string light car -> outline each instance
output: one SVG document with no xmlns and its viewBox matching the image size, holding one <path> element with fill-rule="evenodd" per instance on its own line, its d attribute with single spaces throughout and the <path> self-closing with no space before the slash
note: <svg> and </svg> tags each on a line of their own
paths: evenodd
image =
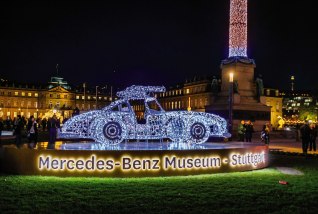
<svg viewBox="0 0 318 214">
<path fill-rule="evenodd" d="M 168 138 L 175 142 L 184 142 L 198 144 L 206 142 L 210 136 L 221 137 L 231 137 L 227 130 L 227 124 L 224 119 L 216 115 L 202 112 L 182 111 L 173 111 L 165 112 L 153 94 L 158 93 L 165 92 L 165 87 L 161 86 L 137 86 L 133 85 L 116 94 L 120 98 L 101 110 L 95 110 L 72 117 L 64 124 L 59 134 L 59 138 L 88 138 L 100 143 L 108 145 L 115 145 L 120 143 L 124 140 L 131 139 L 137 140 L 141 139 L 145 140 L 156 139 L 160 140 Z M 136 101 L 141 101 L 144 105 L 144 122 L 138 121 L 135 111 L 137 107 L 132 104 Z"/>
</svg>

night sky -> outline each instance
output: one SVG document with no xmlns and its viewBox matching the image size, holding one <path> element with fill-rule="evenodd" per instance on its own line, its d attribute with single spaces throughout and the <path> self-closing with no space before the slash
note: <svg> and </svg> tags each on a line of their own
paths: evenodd
<svg viewBox="0 0 318 214">
<path fill-rule="evenodd" d="M 41 1 L 2 1 L 0 7 L 0 21 L 1 25 L 0 42 L 0 77 L 12 80 L 34 83 L 38 82 L 45 83 L 56 73 L 56 64 L 60 65 L 60 75 L 74 85 L 86 82 L 92 86 L 109 84 L 123 87 L 134 84 L 171 86 L 197 76 L 220 75 L 220 62 L 228 56 L 229 0 L 225 0 L 139 1 L 46 1 Z M 317 25 L 316 9 L 313 5 L 314 1 L 250 0 L 248 8 L 248 56 L 256 61 L 256 74 L 262 74 L 266 87 L 289 89 L 289 75 L 296 75 L 296 89 L 316 89 L 318 67 L 316 50 L 318 49 L 318 33 L 314 32 Z"/>
</svg>

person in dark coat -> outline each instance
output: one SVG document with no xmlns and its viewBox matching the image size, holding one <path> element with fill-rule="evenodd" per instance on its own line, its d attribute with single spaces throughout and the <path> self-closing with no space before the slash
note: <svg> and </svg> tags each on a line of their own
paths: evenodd
<svg viewBox="0 0 318 214">
<path fill-rule="evenodd" d="M 41 122 L 42 126 L 42 130 L 45 131 L 47 127 L 47 118 L 46 120 L 45 116 Z"/>
<path fill-rule="evenodd" d="M 47 126 L 49 133 L 49 138 L 48 147 L 49 149 L 53 149 L 55 145 L 56 140 L 57 130 L 60 126 L 59 122 L 56 117 L 56 115 L 55 115 L 51 118 L 49 118 L 47 125 Z"/>
<path fill-rule="evenodd" d="M 316 151 L 316 144 L 317 130 L 315 124 L 311 124 L 310 129 L 310 136 L 309 147 L 309 151 Z"/>
<path fill-rule="evenodd" d="M 0 120 L 0 144 L 1 142 L 2 132 L 4 128 L 3 121 L 1 117 Z"/>
<path fill-rule="evenodd" d="M 305 124 L 300 127 L 300 130 L 302 142 L 302 146 L 303 154 L 306 155 L 307 155 L 308 146 L 310 139 L 310 129 L 308 121 L 306 121 Z"/>
<path fill-rule="evenodd" d="M 35 120 L 34 116 L 32 115 L 29 120 L 27 125 L 28 139 L 28 147 L 31 148 L 35 148 L 37 143 L 38 132 L 37 123 Z M 32 146 L 31 143 L 33 140 L 34 142 L 34 143 Z"/>
<path fill-rule="evenodd" d="M 252 136 L 253 131 L 254 133 L 253 123 L 252 125 L 251 121 L 247 121 L 247 123 L 245 125 L 245 136 L 246 142 L 251 142 Z"/>
<path fill-rule="evenodd" d="M 15 139 L 15 143 L 18 148 L 20 148 L 22 143 L 21 138 L 22 140 L 22 130 L 24 126 L 21 116 L 22 115 L 18 115 L 14 122 L 14 131 Z"/>
</svg>

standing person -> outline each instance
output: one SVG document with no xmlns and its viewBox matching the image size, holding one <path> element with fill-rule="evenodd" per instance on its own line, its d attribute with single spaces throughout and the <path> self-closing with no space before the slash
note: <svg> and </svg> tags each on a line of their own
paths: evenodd
<svg viewBox="0 0 318 214">
<path fill-rule="evenodd" d="M 59 123 L 56 117 L 56 115 L 52 115 L 54 116 L 51 118 L 49 118 L 47 125 L 48 125 L 49 137 L 48 147 L 49 149 L 53 149 L 55 145 L 57 132 L 57 128 L 59 128 Z"/>
<path fill-rule="evenodd" d="M 263 125 L 263 127 L 261 133 L 261 138 L 262 142 L 266 143 L 264 144 L 269 144 L 269 127 L 267 125 Z"/>
<path fill-rule="evenodd" d="M 5 122 L 6 124 L 6 129 L 7 131 L 11 131 L 11 124 L 12 122 L 10 117 L 8 115 L 7 118 Z"/>
<path fill-rule="evenodd" d="M 45 131 L 47 126 L 47 119 L 44 117 L 41 122 L 42 126 L 42 130 Z"/>
<path fill-rule="evenodd" d="M 316 144 L 317 130 L 315 124 L 311 124 L 310 129 L 310 138 L 309 147 L 309 151 L 312 151 L 313 148 L 313 151 L 316 151 Z"/>
<path fill-rule="evenodd" d="M 306 157 L 307 155 L 308 146 L 310 139 L 310 129 L 308 121 L 305 121 L 305 124 L 300 127 L 300 130 L 302 142 L 302 147 L 303 153 Z"/>
<path fill-rule="evenodd" d="M 1 142 L 2 132 L 4 128 L 3 121 L 2 117 L 1 119 L 0 117 L 0 144 Z"/>
<path fill-rule="evenodd" d="M 245 136 L 246 142 L 251 142 L 252 136 L 253 131 L 254 133 L 253 125 L 249 119 L 245 125 Z"/>
<path fill-rule="evenodd" d="M 15 142 L 17 147 L 20 148 L 22 143 L 21 144 L 22 134 L 22 130 L 24 125 L 22 120 L 21 115 L 18 115 L 14 122 L 14 128 Z"/>
<path fill-rule="evenodd" d="M 244 142 L 245 137 L 245 133 L 246 129 L 244 125 L 245 123 L 245 122 L 243 119 L 240 124 L 238 126 L 238 134 L 239 140 L 240 142 Z"/>
<path fill-rule="evenodd" d="M 27 131 L 29 136 L 28 137 L 28 147 L 31 148 L 35 148 L 37 143 L 38 132 L 37 123 L 35 120 L 33 115 L 32 115 L 29 120 L 27 126 Z M 34 141 L 34 145 L 32 146 L 31 147 L 31 142 Z"/>
</svg>

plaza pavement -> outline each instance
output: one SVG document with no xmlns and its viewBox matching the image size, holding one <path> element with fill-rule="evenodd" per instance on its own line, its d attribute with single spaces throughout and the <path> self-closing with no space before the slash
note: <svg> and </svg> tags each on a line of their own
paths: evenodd
<svg viewBox="0 0 318 214">
<path fill-rule="evenodd" d="M 297 136 L 295 136 L 289 133 L 289 134 L 271 132 L 270 135 L 269 150 L 275 152 L 281 152 L 303 154 L 302 147 L 302 143 L 300 138 L 297 142 L 296 137 Z M 254 133 L 253 136 L 252 142 L 257 142 L 257 143 L 261 142 L 260 138 L 257 136 L 260 136 L 260 133 Z M 309 151 L 306 153 L 310 154 L 314 154 L 318 155 L 318 150 L 314 151 Z M 318 144 L 318 140 L 317 138 L 316 144 Z"/>
</svg>

